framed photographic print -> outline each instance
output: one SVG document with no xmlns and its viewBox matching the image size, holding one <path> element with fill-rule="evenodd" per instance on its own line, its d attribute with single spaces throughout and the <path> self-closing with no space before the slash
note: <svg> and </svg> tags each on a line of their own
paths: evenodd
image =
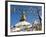
<svg viewBox="0 0 46 37">
<path fill-rule="evenodd" d="M 24 2 L 20 1 L 22 2 L 18 1 L 6 1 L 5 6 L 6 10 L 5 8 L 5 19 L 6 17 L 5 22 L 5 33 L 6 37 L 8 35 L 18 36 L 17 35 L 21 36 L 22 35 L 34 35 L 41 34 L 45 34 L 45 3 L 37 2 Z"/>
</svg>

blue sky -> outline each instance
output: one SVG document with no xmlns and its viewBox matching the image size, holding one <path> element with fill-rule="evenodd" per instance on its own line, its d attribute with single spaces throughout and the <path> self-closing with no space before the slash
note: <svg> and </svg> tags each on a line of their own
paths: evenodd
<svg viewBox="0 0 46 37">
<path fill-rule="evenodd" d="M 16 23 L 20 22 L 21 17 L 19 16 L 23 14 L 22 13 L 24 10 L 26 15 L 27 13 L 26 20 L 27 22 L 31 23 L 36 20 L 39 19 L 38 16 L 37 12 L 40 12 L 39 13 L 39 15 L 42 16 L 42 10 L 41 12 L 42 8 L 41 6 L 31 6 L 19 5 L 11 5 L 10 10 L 10 24 L 14 26 Z M 39 10 L 39 11 L 38 11 L 38 10 Z"/>
</svg>

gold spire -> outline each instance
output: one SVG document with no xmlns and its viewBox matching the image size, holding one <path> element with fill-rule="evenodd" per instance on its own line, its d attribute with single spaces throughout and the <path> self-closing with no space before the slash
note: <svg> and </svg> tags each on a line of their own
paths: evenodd
<svg viewBox="0 0 46 37">
<path fill-rule="evenodd" d="M 21 21 L 25 21 L 26 19 L 25 12 L 23 11 L 21 18 L 20 22 Z"/>
</svg>

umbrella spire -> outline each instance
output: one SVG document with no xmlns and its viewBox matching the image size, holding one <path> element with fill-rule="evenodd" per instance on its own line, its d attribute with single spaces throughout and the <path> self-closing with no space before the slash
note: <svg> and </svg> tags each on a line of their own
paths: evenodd
<svg viewBox="0 0 46 37">
<path fill-rule="evenodd" d="M 25 11 L 23 11 L 21 17 L 20 21 L 25 21 L 26 20 Z"/>
</svg>

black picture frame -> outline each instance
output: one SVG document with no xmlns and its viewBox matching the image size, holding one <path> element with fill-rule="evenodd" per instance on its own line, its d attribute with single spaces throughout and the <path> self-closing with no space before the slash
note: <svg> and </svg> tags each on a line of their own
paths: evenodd
<svg viewBox="0 0 46 37">
<path fill-rule="evenodd" d="M 38 35 L 45 34 L 45 3 L 39 2 L 31 2 L 19 1 L 5 1 L 5 36 L 22 36 L 33 35 Z M 8 2 L 16 2 L 27 3 L 31 3 L 40 4 L 44 4 L 44 33 L 40 33 L 34 34 L 25 34 L 13 35 L 8 35 Z"/>
</svg>

